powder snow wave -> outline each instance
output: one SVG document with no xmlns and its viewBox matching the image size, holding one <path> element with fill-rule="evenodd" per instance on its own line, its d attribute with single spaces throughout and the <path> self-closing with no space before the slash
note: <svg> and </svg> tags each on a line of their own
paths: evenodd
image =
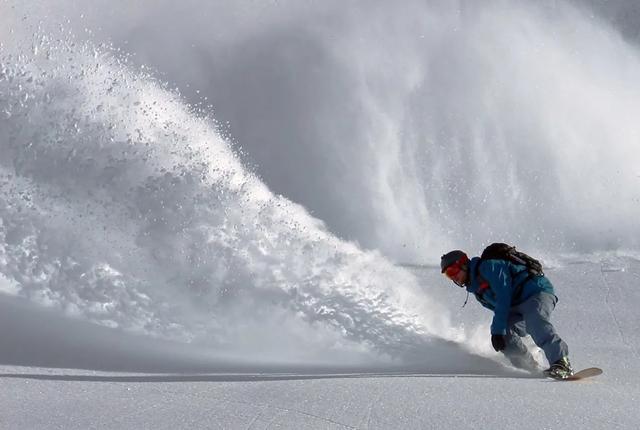
<svg viewBox="0 0 640 430">
<path fill-rule="evenodd" d="M 134 72 L 123 58 L 105 48 L 75 42 L 68 33 L 61 39 L 36 31 L 28 53 L 4 52 L 0 74 L 0 191 L 0 272 L 12 283 L 12 293 L 80 318 L 111 327 L 252 354 L 260 350 L 277 358 L 324 352 L 348 351 L 404 358 L 424 352 L 447 336 L 450 340 L 458 336 L 437 304 L 426 296 L 411 273 L 394 266 L 376 252 L 365 252 L 352 243 L 339 240 L 300 206 L 270 192 L 255 175 L 243 168 L 231 145 L 223 139 L 214 120 L 183 103 L 177 93 L 144 72 Z"/>
</svg>

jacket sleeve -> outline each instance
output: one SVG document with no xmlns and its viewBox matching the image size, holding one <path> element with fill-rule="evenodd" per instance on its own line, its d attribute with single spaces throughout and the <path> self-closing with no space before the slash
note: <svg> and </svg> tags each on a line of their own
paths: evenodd
<svg viewBox="0 0 640 430">
<path fill-rule="evenodd" d="M 505 335 L 507 330 L 507 323 L 512 297 L 512 289 L 511 287 L 512 281 L 509 268 L 509 263 L 501 260 L 488 260 L 481 266 L 481 275 L 486 279 L 495 295 L 495 302 L 494 315 L 491 327 L 491 335 Z"/>
</svg>

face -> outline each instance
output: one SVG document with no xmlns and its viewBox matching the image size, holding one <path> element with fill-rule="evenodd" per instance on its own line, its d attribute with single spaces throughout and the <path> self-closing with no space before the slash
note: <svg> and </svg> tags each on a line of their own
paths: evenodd
<svg viewBox="0 0 640 430">
<path fill-rule="evenodd" d="M 468 270 L 465 268 L 460 268 L 456 266 L 451 266 L 443 273 L 457 285 L 463 289 L 468 279 Z"/>
</svg>

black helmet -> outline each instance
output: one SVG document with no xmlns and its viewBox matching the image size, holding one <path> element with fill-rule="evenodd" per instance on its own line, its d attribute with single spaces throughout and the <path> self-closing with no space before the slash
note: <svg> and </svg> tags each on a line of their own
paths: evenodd
<svg viewBox="0 0 640 430">
<path fill-rule="evenodd" d="M 469 261 L 466 253 L 460 250 L 453 250 L 441 256 L 441 273 L 444 273 L 447 268 L 462 259 L 463 259 L 463 262 Z"/>
</svg>

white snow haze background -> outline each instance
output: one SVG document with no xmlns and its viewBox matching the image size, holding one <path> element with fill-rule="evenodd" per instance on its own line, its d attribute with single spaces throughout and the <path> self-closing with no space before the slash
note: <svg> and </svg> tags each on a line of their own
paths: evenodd
<svg viewBox="0 0 640 430">
<path fill-rule="evenodd" d="M 564 0 L 407 1 L 267 0 L 206 1 L 0 0 L 0 370 L 1 428 L 637 428 L 640 373 L 638 322 L 640 263 L 640 7 L 633 1 Z M 439 274 L 439 256 L 452 248 L 476 254 L 493 241 L 505 241 L 541 259 L 560 299 L 553 318 L 577 368 L 602 366 L 604 375 L 579 383 L 557 383 L 516 370 L 490 348 L 490 313 L 473 302 L 460 309 L 466 295 Z M 542 366 L 547 365 L 542 353 L 531 345 Z"/>
</svg>

